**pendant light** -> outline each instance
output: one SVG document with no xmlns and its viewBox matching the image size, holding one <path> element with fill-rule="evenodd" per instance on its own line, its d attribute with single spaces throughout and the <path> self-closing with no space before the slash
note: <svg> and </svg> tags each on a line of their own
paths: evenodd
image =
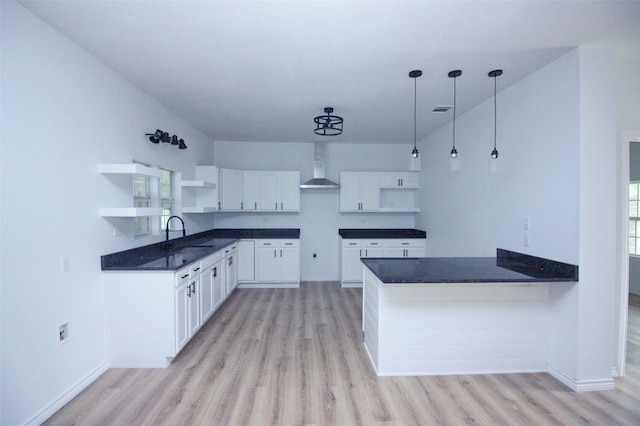
<svg viewBox="0 0 640 426">
<path fill-rule="evenodd" d="M 448 77 L 453 78 L 454 86 L 453 95 L 453 123 L 452 148 L 450 152 L 450 160 L 449 167 L 450 171 L 458 171 L 460 168 L 460 159 L 458 155 L 458 152 L 455 146 L 456 116 L 456 79 L 462 74 L 462 70 L 453 70 L 448 73 Z"/>
<path fill-rule="evenodd" d="M 419 153 L 417 147 L 417 126 L 416 122 L 417 110 L 417 83 L 416 79 L 422 75 L 422 70 L 414 70 L 409 73 L 409 77 L 414 79 L 414 145 L 413 149 L 411 153 L 411 158 L 410 171 L 420 171 L 420 162 Z"/>
<path fill-rule="evenodd" d="M 498 158 L 499 156 L 497 148 L 497 102 L 496 98 L 497 88 L 497 77 L 502 75 L 503 71 L 499 69 L 488 72 L 488 76 L 494 79 L 494 147 L 490 155 L 489 168 L 490 172 L 498 172 Z"/>
</svg>

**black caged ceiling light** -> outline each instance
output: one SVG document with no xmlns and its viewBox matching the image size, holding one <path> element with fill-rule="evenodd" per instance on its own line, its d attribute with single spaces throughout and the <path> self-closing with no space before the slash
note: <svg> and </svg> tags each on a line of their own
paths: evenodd
<svg viewBox="0 0 640 426">
<path fill-rule="evenodd" d="M 338 116 L 332 115 L 334 109 L 331 107 L 325 107 L 324 109 L 325 115 L 318 116 L 314 118 L 314 123 L 316 124 L 316 128 L 314 129 L 314 133 L 321 136 L 335 136 L 340 135 L 343 131 L 343 118 Z"/>
<path fill-rule="evenodd" d="M 187 148 L 187 147 L 183 139 L 179 139 L 176 135 L 170 137 L 168 132 L 165 132 L 159 129 L 157 129 L 154 133 L 145 135 L 149 137 L 150 142 L 157 144 L 161 142 L 176 146 L 182 150 Z"/>
</svg>

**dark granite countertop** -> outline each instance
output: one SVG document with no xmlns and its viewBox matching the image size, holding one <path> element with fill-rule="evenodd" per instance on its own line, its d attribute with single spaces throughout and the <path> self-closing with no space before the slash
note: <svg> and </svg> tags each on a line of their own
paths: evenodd
<svg viewBox="0 0 640 426">
<path fill-rule="evenodd" d="M 426 238 L 426 233 L 427 232 L 415 229 L 395 229 L 386 228 L 382 229 L 339 229 L 339 234 L 342 238 L 349 239 L 391 239 L 422 238 L 422 239 Z"/>
<path fill-rule="evenodd" d="M 384 284 L 417 283 L 457 283 L 510 282 L 557 282 L 578 281 L 578 266 L 504 250 L 498 248 L 496 257 L 473 257 L 413 258 L 362 258 L 361 260 Z"/>
<path fill-rule="evenodd" d="M 299 239 L 300 229 L 285 229 L 216 229 L 180 238 L 171 239 L 168 247 L 162 242 L 101 256 L 101 269 L 105 271 L 174 271 L 223 249 L 239 239 Z"/>
</svg>

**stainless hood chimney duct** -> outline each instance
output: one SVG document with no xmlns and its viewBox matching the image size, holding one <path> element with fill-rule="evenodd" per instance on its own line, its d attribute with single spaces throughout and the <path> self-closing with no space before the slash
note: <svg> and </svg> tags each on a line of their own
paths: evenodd
<svg viewBox="0 0 640 426">
<path fill-rule="evenodd" d="M 314 142 L 314 177 L 308 181 L 300 185 L 300 189 L 336 189 L 340 188 L 340 185 L 325 178 L 325 157 L 324 153 L 325 149 L 324 143 Z"/>
</svg>

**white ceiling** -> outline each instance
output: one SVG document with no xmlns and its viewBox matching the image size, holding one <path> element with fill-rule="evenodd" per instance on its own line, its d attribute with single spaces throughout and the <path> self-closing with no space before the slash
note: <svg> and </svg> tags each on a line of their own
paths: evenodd
<svg viewBox="0 0 640 426">
<path fill-rule="evenodd" d="M 421 69 L 424 75 L 417 80 L 418 139 L 451 121 L 452 112 L 437 115 L 430 112 L 435 106 L 452 104 L 453 82 L 446 74 L 453 69 L 462 69 L 462 76 L 457 79 L 458 115 L 493 96 L 493 81 L 486 73 L 499 67 L 505 73 L 497 79 L 498 91 L 518 81 L 578 45 L 613 45 L 621 56 L 640 57 L 640 1 L 410 1 L 23 1 L 19 2 L 214 140 L 313 142 L 313 117 L 322 114 L 324 106 L 332 106 L 345 122 L 341 141 L 361 143 L 413 143 L 414 82 L 407 74 L 414 69 Z"/>
</svg>

